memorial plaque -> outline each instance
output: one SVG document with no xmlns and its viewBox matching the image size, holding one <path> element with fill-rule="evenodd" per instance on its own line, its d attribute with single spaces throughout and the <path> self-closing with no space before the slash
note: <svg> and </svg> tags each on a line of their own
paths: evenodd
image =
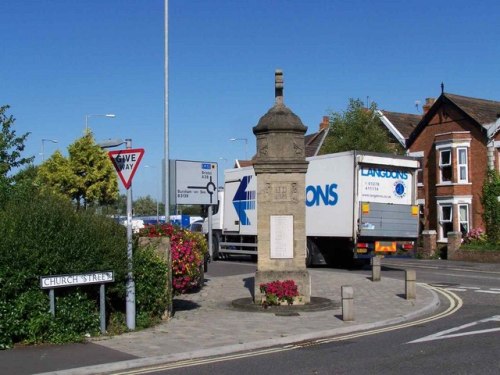
<svg viewBox="0 0 500 375">
<path fill-rule="evenodd" d="M 270 248 L 271 258 L 288 259 L 293 259 L 293 215 L 272 215 L 270 218 Z"/>
</svg>

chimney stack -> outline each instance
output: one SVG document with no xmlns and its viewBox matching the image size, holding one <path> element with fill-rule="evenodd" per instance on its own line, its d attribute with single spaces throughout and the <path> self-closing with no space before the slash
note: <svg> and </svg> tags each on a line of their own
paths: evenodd
<svg viewBox="0 0 500 375">
<path fill-rule="evenodd" d="M 424 104 L 422 108 L 423 108 L 423 114 L 425 115 L 427 113 L 434 103 L 436 99 L 434 98 L 426 98 L 425 104 Z"/>
<path fill-rule="evenodd" d="M 329 116 L 323 116 L 322 121 L 319 125 L 319 131 L 321 131 L 329 128 Z"/>
</svg>

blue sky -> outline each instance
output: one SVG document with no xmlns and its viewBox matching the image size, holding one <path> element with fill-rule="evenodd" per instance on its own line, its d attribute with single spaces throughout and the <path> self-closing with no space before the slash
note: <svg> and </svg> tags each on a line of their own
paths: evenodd
<svg viewBox="0 0 500 375">
<path fill-rule="evenodd" d="M 375 101 L 381 109 L 418 114 L 415 102 L 439 96 L 442 81 L 446 92 L 500 101 L 500 45 L 498 41 L 500 5 L 499 1 L 434 1 L 240 0 L 169 0 L 169 131 L 171 159 L 219 162 L 219 169 L 231 167 L 235 158 L 245 159 L 244 141 L 230 142 L 229 138 L 248 138 L 248 157 L 256 151 L 252 128 L 274 103 L 274 71 L 278 68 L 284 71 L 285 104 L 299 116 L 312 133 L 316 131 L 323 116 L 346 109 L 349 97 Z M 17 134 L 30 132 L 25 155 L 36 155 L 35 163 L 40 164 L 42 139 L 56 139 L 58 143 L 45 142 L 45 159 L 58 148 L 66 154 L 67 146 L 83 135 L 86 114 L 116 113 L 116 118 L 89 117 L 89 125 L 98 141 L 110 138 L 132 138 L 134 147 L 143 147 L 146 152 L 133 182 L 134 198 L 148 194 L 156 198 L 160 191 L 161 161 L 164 149 L 164 0 L 2 0 L 1 4 L 0 105 L 10 104 Z"/>
</svg>

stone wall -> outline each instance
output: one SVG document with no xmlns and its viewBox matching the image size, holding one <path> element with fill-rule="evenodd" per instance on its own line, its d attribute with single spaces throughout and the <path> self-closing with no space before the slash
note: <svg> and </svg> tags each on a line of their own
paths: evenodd
<svg viewBox="0 0 500 375">
<path fill-rule="evenodd" d="M 455 251 L 452 257 L 448 257 L 449 260 L 464 261 L 476 262 L 487 263 L 500 263 L 500 251 L 486 251 L 468 250 L 460 249 Z"/>
</svg>

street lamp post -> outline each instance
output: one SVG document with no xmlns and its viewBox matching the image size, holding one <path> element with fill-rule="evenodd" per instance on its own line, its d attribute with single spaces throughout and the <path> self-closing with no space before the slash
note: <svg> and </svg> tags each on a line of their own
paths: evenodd
<svg viewBox="0 0 500 375">
<path fill-rule="evenodd" d="M 42 148 L 41 152 L 42 158 L 42 163 L 44 160 L 44 143 L 47 142 L 58 143 L 58 141 L 53 139 L 42 139 Z"/>
<path fill-rule="evenodd" d="M 246 138 L 231 138 L 228 140 L 233 141 L 244 141 L 245 143 L 245 160 L 247 160 L 247 153 L 248 139 Z"/>
<path fill-rule="evenodd" d="M 85 117 L 85 135 L 88 131 L 88 119 L 91 117 L 101 117 L 114 118 L 117 116 L 114 114 L 86 114 Z"/>
</svg>

